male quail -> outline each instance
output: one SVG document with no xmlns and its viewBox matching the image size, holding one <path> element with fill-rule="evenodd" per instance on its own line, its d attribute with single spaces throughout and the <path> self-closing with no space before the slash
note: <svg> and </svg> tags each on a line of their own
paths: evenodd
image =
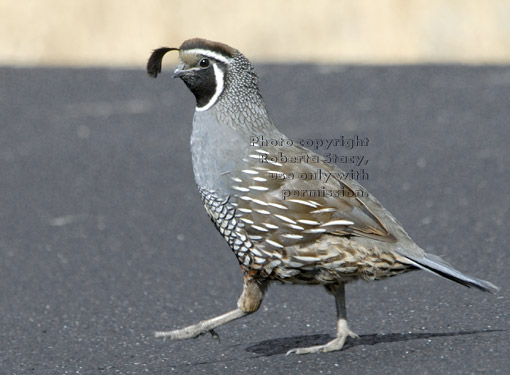
<svg viewBox="0 0 510 375">
<path fill-rule="evenodd" d="M 189 39 L 178 48 L 161 48 L 154 50 L 147 64 L 148 75 L 155 78 L 161 71 L 161 61 L 167 51 L 178 50 L 180 62 L 172 76 L 181 78 L 197 99 L 191 138 L 191 148 L 194 174 L 206 211 L 237 257 L 244 276 L 244 288 L 235 310 L 181 329 L 165 332 L 156 332 L 156 336 L 177 339 L 193 338 L 210 331 L 215 336 L 214 328 L 257 311 L 271 281 L 293 284 L 320 284 L 335 297 L 337 312 L 337 336 L 325 345 L 294 349 L 290 351 L 299 354 L 340 350 L 348 336 L 357 337 L 347 326 L 344 285 L 353 280 L 378 280 L 416 269 L 422 269 L 464 285 L 495 293 L 499 288 L 489 282 L 464 275 L 437 256 L 427 253 L 416 245 L 393 216 L 356 181 L 344 178 L 341 170 L 309 150 L 295 144 L 278 130 L 269 117 L 258 87 L 258 78 L 250 61 L 237 50 L 224 44 L 201 39 Z M 305 178 L 320 170 L 321 179 Z"/>
</svg>

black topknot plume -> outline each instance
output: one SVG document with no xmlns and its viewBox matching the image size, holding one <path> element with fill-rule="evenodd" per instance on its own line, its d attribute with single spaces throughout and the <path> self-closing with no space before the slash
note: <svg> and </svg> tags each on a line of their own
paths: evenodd
<svg viewBox="0 0 510 375">
<path fill-rule="evenodd" d="M 162 60 L 165 54 L 170 51 L 179 50 L 179 48 L 162 47 L 154 50 L 149 59 L 147 65 L 147 72 L 150 77 L 155 78 L 161 71 Z"/>
</svg>

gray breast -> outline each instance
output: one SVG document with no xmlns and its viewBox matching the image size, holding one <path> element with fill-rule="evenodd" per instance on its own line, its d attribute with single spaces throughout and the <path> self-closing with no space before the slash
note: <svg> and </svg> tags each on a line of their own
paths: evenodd
<svg viewBox="0 0 510 375">
<path fill-rule="evenodd" d="M 219 198 L 225 198 L 237 192 L 232 189 L 232 172 L 246 169 L 246 161 L 253 149 L 250 145 L 251 137 L 259 135 L 251 132 L 241 127 L 237 120 L 234 125 L 232 117 L 222 116 L 212 107 L 211 110 L 194 112 L 193 129 L 191 137 L 191 147 L 193 166 L 196 182 L 200 188 L 210 191 L 214 191 Z M 271 134 L 271 130 L 265 133 L 275 136 L 283 136 L 275 129 L 276 134 Z"/>
</svg>

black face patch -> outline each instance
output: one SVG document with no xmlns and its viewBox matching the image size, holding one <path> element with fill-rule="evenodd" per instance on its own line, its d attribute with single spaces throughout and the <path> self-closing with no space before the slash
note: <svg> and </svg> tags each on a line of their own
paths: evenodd
<svg viewBox="0 0 510 375">
<path fill-rule="evenodd" d="M 181 76 L 181 78 L 194 95 L 197 103 L 197 108 L 200 108 L 208 104 L 215 94 L 217 85 L 213 64 L 210 64 L 208 67 L 197 70 L 192 70 Z"/>
</svg>

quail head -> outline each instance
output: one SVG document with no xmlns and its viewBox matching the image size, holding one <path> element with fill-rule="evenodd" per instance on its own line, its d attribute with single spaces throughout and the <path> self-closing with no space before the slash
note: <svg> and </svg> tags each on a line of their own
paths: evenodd
<svg viewBox="0 0 510 375">
<path fill-rule="evenodd" d="M 154 50 L 147 64 L 148 75 L 155 78 L 161 71 L 161 61 L 166 52 L 173 50 L 179 51 L 179 64 L 172 75 L 183 80 L 197 99 L 191 138 L 192 159 L 195 178 L 206 211 L 236 256 L 244 276 L 244 287 L 235 310 L 181 329 L 165 332 L 156 332 L 156 336 L 177 339 L 193 338 L 208 332 L 216 336 L 215 329 L 223 324 L 255 312 L 259 307 L 270 282 L 277 281 L 288 284 L 302 284 L 321 285 L 335 297 L 337 312 L 337 333 L 335 339 L 323 345 L 293 349 L 289 353 L 310 353 L 340 350 L 348 337 L 357 337 L 347 325 L 344 285 L 353 280 L 379 280 L 413 270 L 422 269 L 467 286 L 495 293 L 499 289 L 489 282 L 464 275 L 437 256 L 427 253 L 416 245 L 394 217 L 355 180 L 344 178 L 341 170 L 313 152 L 294 143 L 277 129 L 268 114 L 258 86 L 258 78 L 250 61 L 237 50 L 224 44 L 201 39 L 189 39 L 178 48 L 161 48 Z M 318 172 L 331 178 L 291 178 L 291 176 L 311 176 Z"/>
</svg>

